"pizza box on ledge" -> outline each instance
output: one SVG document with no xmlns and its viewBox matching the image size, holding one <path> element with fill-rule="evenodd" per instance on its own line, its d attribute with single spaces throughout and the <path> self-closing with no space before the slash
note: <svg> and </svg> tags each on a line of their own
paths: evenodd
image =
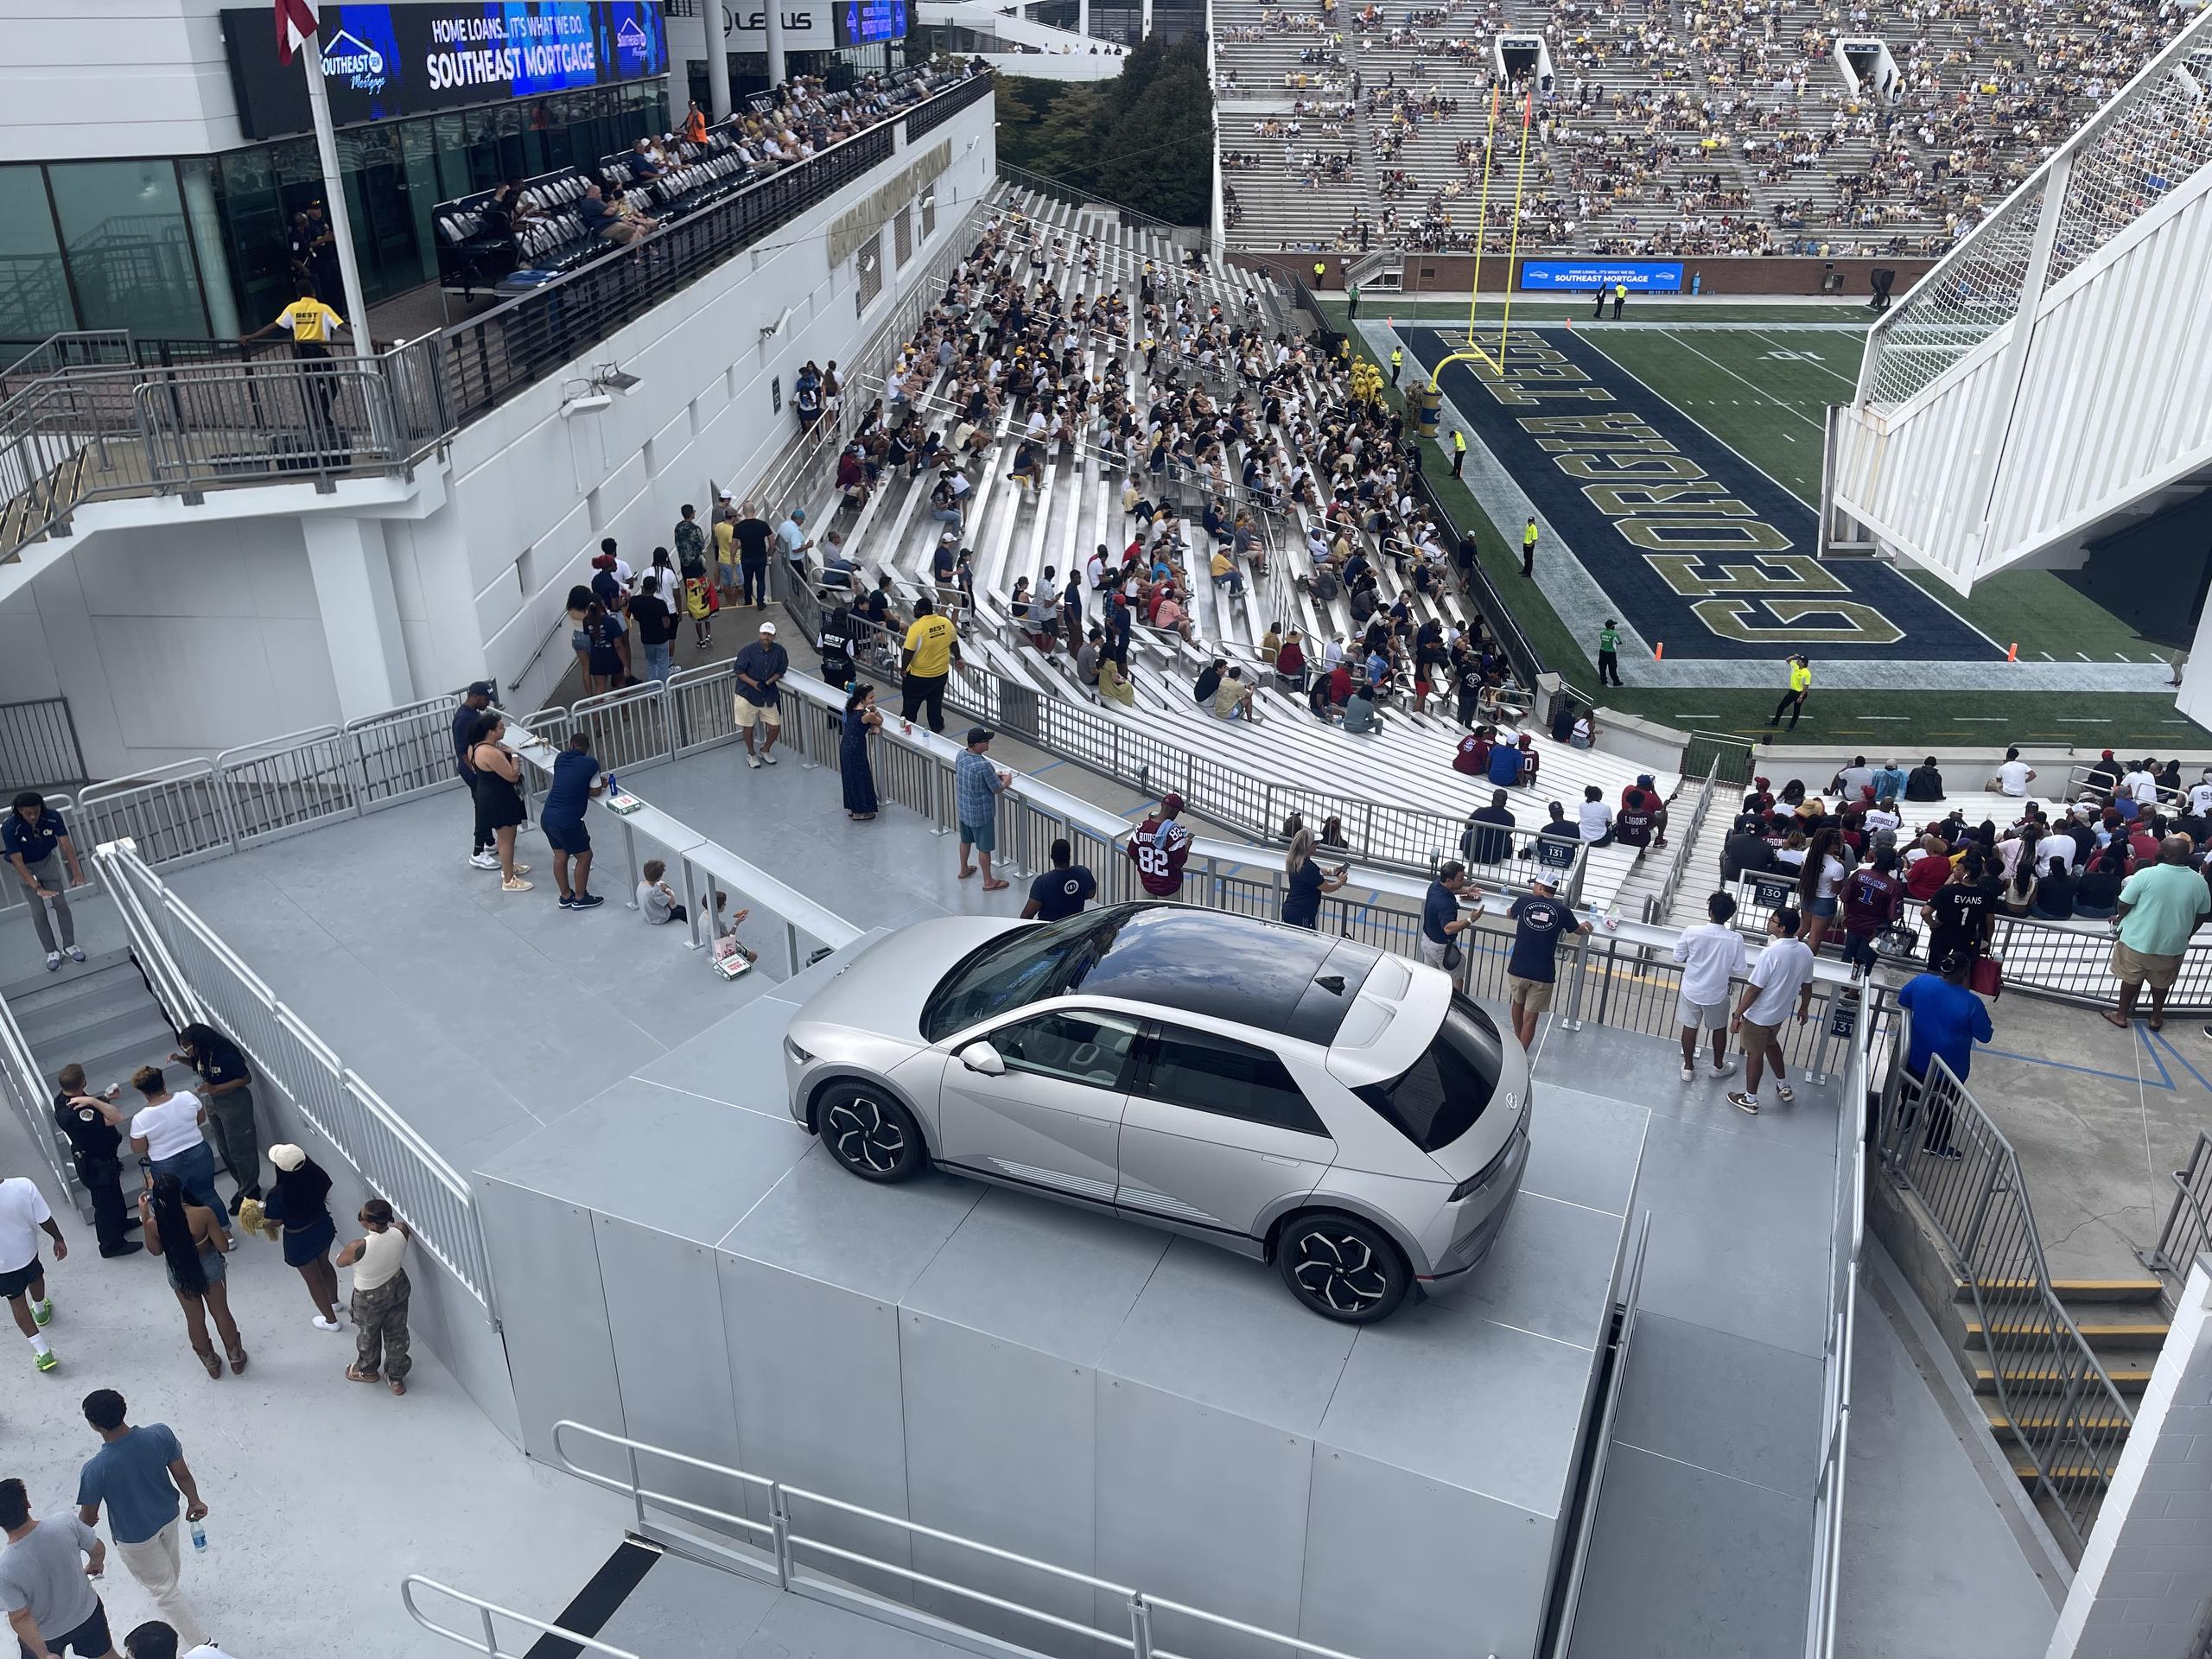
<svg viewBox="0 0 2212 1659">
<path fill-rule="evenodd" d="M 609 774 L 606 781 L 606 791 L 601 803 L 609 810 L 620 816 L 628 816 L 640 810 L 645 804 L 632 794 L 620 789 L 613 776 Z"/>
</svg>

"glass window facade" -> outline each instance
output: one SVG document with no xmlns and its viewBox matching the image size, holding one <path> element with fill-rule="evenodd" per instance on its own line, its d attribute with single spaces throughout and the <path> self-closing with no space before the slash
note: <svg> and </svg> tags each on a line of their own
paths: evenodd
<svg viewBox="0 0 2212 1659">
<path fill-rule="evenodd" d="M 265 322 L 294 297 L 286 245 L 290 219 L 323 195 L 314 141 L 304 137 L 264 143 L 212 156 L 0 166 L 0 340 L 35 340 L 73 328 L 126 328 L 145 339 L 230 337 Z M 666 81 L 661 78 L 343 129 L 335 137 L 365 296 L 372 304 L 436 279 L 437 265 L 430 216 L 437 202 L 627 149 L 639 137 L 670 130 Z"/>
</svg>

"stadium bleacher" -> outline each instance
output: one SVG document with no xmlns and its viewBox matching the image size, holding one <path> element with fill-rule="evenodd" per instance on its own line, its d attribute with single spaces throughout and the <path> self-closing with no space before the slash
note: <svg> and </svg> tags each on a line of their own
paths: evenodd
<svg viewBox="0 0 2212 1659">
<path fill-rule="evenodd" d="M 1639 0 L 1465 0 L 1407 10 L 1219 0 L 1214 8 L 1221 148 L 1240 157 L 1223 175 L 1236 200 L 1231 240 L 1245 247 L 1353 252 L 1373 247 L 1471 250 L 1490 115 L 1492 39 L 1502 31 L 1543 35 L 1554 69 L 1552 86 L 1537 87 L 1519 240 L 1522 250 L 1658 256 L 1809 252 L 1904 257 L 1939 254 L 2172 35 L 2190 9 L 2131 0 L 2011 0 L 2006 3 L 1782 6 L 1726 0 L 1677 10 Z M 1485 248 L 1503 252 L 1512 226 L 1522 81 L 1510 90 L 1511 118 L 1500 118 Z M 1843 34 L 1885 41 L 1899 69 L 1887 92 L 1848 85 L 1834 54 Z M 1330 155 L 1348 157 L 1352 178 L 1338 182 L 1314 163 Z M 1403 190 L 1381 188 L 1390 170 L 1408 175 Z"/>
<path fill-rule="evenodd" d="M 1428 841 L 1396 842 L 1389 855 L 1418 865 L 1454 856 L 1465 814 L 1491 804 L 1493 785 L 1452 769 L 1461 728 L 1440 691 L 1421 700 L 1408 646 L 1427 626 L 1438 639 L 1483 638 L 1480 622 L 1424 518 L 1352 514 L 1324 527 L 1327 480 L 1300 498 L 1291 484 L 1306 420 L 1325 421 L 1343 397 L 1332 366 L 1312 360 L 1248 272 L 1173 262 L 1166 245 L 1103 218 L 1007 186 L 971 261 L 955 275 L 947 298 L 974 311 L 997 272 L 998 297 L 1021 287 L 1031 314 L 1056 302 L 1065 308 L 1052 336 L 1060 389 L 1081 398 L 977 399 L 994 371 L 963 376 L 969 340 L 943 302 L 921 323 L 883 385 L 849 384 L 844 410 L 824 423 L 821 449 L 881 442 L 906 418 L 952 445 L 970 411 L 982 409 L 958 545 L 969 552 L 966 577 L 940 582 L 933 560 L 946 529 L 931 511 L 936 467 L 880 461 L 865 499 L 850 499 L 825 465 L 787 494 L 754 505 L 772 515 L 805 506 L 822 601 L 849 604 L 887 576 L 900 617 L 925 593 L 959 617 L 969 664 L 1030 695 L 1066 699 L 1251 780 L 1255 798 L 1271 780 L 1318 832 L 1327 816 L 1345 816 L 1349 845 L 1364 854 L 1355 803 L 1424 817 Z M 1129 702 L 1105 700 L 1078 675 L 1060 625 L 1060 588 L 1102 546 L 1112 565 L 1144 527 L 1126 503 L 1134 494 L 1180 516 L 1189 545 L 1166 556 L 1188 571 L 1189 629 L 1132 628 Z M 1389 648 L 1395 690 L 1375 731 L 1354 735 L 1323 718 L 1272 668 L 1268 637 L 1289 626 L 1313 640 L 1316 664 L 1332 639 L 1358 642 L 1344 594 L 1316 597 L 1308 532 L 1344 538 L 1376 574 L 1380 617 L 1402 602 L 1406 626 Z M 1524 883 L 1535 868 L 1532 840 L 1556 800 L 1572 812 L 1592 785 L 1615 806 L 1641 767 L 1533 732 L 1542 766 L 1535 782 L 1509 791 L 1515 845 L 1491 875 Z M 1151 415 L 1166 399 L 1197 390 L 1251 414 L 1246 442 L 1225 444 L 1215 477 L 1180 464 L 1150 473 Z M 1641 920 L 1675 854 L 1611 846 L 1587 852 L 1581 897 Z M 1240 560 L 1241 594 L 1205 579 L 1203 515 L 1210 500 L 1254 520 L 1268 575 Z M 1255 724 L 1219 717 L 1193 697 L 1192 681 L 1216 658 L 1238 667 L 1255 687 Z M 1176 304 L 1242 337 L 1208 366 L 1205 322 L 1179 346 L 1166 340 Z M 1527 695 L 1506 683 L 1483 698 L 1478 718 L 1517 737 Z M 1031 413 L 1067 423 L 1070 442 L 1029 444 Z M 1122 439 L 1097 416 L 1118 395 L 1131 413 L 1134 435 Z M 854 573 L 822 571 L 818 559 L 833 533 Z M 1379 474 L 1393 455 L 1371 444 L 1363 462 Z M 1101 595 L 1084 594 L 1085 622 L 1101 621 Z M 1246 488 L 1238 462 L 1258 459 L 1259 480 Z M 1361 473 L 1346 458 L 1341 477 L 1349 498 Z M 1022 590 L 1044 596 L 1039 611 L 1016 608 Z M 1236 363 L 1244 347 L 1258 353 L 1248 378 Z M 872 665 L 896 667 L 885 638 Z M 1671 773 L 1654 780 L 1663 798 L 1681 782 Z M 950 335 L 951 363 L 941 366 L 937 341 Z M 1145 295 L 1164 309 L 1147 321 Z"/>
</svg>

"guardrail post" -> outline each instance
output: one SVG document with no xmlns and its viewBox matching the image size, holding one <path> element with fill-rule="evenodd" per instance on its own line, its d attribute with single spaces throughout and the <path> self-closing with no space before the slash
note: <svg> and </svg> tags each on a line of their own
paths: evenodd
<svg viewBox="0 0 2212 1659">
<path fill-rule="evenodd" d="M 499 1652 L 491 1611 L 488 1605 L 480 1605 L 479 1611 L 484 1633 L 484 1652 L 488 1656 L 497 1656 Z"/>
<path fill-rule="evenodd" d="M 1577 933 L 1568 988 L 1567 1008 L 1559 1023 L 1563 1030 L 1573 1031 L 1582 1029 L 1581 1012 L 1584 996 L 1584 987 L 1588 970 L 1591 935 Z"/>
<path fill-rule="evenodd" d="M 627 1458 L 637 1531 L 642 1535 L 645 1528 L 645 1501 L 636 1447 L 631 1445 L 626 1448 Z"/>
<path fill-rule="evenodd" d="M 1141 1592 L 1132 1592 L 1128 1602 L 1133 1659 L 1153 1659 L 1154 1650 L 1150 1619 L 1150 1609 Z"/>
<path fill-rule="evenodd" d="M 779 1588 L 790 1590 L 793 1567 L 791 1551 L 790 1519 L 784 1487 L 780 1480 L 771 1484 L 771 1516 L 772 1541 Z"/>
</svg>

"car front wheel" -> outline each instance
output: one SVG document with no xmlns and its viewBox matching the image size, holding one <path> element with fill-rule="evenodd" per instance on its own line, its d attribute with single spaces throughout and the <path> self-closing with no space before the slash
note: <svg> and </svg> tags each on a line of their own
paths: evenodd
<svg viewBox="0 0 2212 1659">
<path fill-rule="evenodd" d="M 852 1173 L 872 1182 L 896 1182 L 915 1174 L 928 1160 L 923 1135 L 912 1114 L 885 1090 L 852 1082 L 833 1084 L 820 1098 L 816 1115 L 818 1135 L 832 1156 Z"/>
<path fill-rule="evenodd" d="M 1410 1273 L 1395 1245 L 1373 1224 L 1340 1212 L 1319 1211 L 1297 1217 L 1284 1227 L 1277 1244 L 1277 1266 L 1292 1293 L 1308 1307 L 1325 1317 L 1346 1323 L 1370 1323 L 1388 1317 L 1403 1300 L 1410 1284 Z"/>
</svg>

